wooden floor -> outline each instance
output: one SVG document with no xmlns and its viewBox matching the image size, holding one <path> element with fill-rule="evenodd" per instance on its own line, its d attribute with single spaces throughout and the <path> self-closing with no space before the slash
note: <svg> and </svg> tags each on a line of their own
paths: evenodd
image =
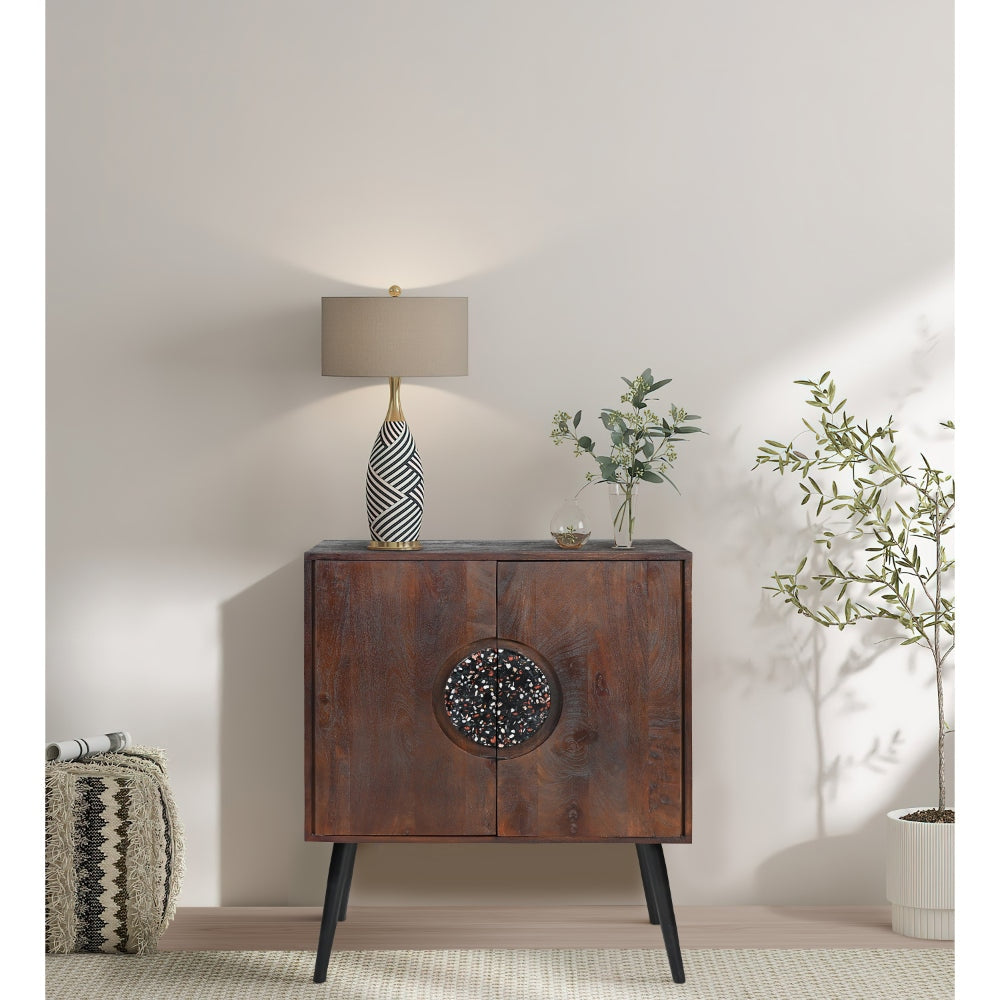
<svg viewBox="0 0 1000 1000">
<path fill-rule="evenodd" d="M 564 906 L 560 907 L 351 907 L 346 920 L 338 925 L 334 945 L 337 950 L 430 950 L 452 948 L 640 948 L 663 947 L 659 928 L 649 924 L 645 906 Z M 793 907 L 747 906 L 718 907 L 692 906 L 676 908 L 681 948 L 952 948 L 953 943 L 913 939 L 892 932 L 889 906 Z M 182 907 L 160 941 L 160 950 L 316 950 L 321 909 L 296 907 Z"/>
</svg>

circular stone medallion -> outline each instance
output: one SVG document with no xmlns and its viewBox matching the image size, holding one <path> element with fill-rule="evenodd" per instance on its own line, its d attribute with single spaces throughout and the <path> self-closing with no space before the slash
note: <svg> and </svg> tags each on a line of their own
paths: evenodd
<svg viewBox="0 0 1000 1000">
<path fill-rule="evenodd" d="M 441 714 L 455 732 L 447 734 L 460 745 L 467 741 L 475 745 L 481 755 L 514 756 L 517 749 L 532 740 L 531 750 L 552 727 L 547 722 L 554 724 L 558 706 L 558 689 L 553 676 L 524 651 L 499 642 L 496 646 L 475 648 L 454 665 L 444 678 Z"/>
</svg>

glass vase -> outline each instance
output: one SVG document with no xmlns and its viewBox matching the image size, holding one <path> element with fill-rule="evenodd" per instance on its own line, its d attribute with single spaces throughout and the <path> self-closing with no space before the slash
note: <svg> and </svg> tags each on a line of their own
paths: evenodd
<svg viewBox="0 0 1000 1000">
<path fill-rule="evenodd" d="M 560 547 L 566 549 L 580 549 L 590 536 L 591 530 L 585 513 L 581 505 L 574 499 L 565 499 L 556 510 L 550 521 L 550 532 L 553 538 Z"/>
<path fill-rule="evenodd" d="M 632 546 L 635 527 L 637 487 L 636 483 L 625 484 L 612 482 L 609 486 L 609 503 L 612 519 L 614 543 L 614 548 L 628 548 Z"/>
</svg>

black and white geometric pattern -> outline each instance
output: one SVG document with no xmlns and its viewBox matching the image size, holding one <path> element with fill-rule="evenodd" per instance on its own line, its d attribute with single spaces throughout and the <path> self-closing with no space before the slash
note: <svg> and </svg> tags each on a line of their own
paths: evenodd
<svg viewBox="0 0 1000 1000">
<path fill-rule="evenodd" d="M 413 438 L 405 421 L 385 421 L 373 446 L 369 461 L 366 485 L 367 511 L 372 539 L 385 542 L 403 542 L 418 540 L 424 506 L 422 466 Z"/>
<path fill-rule="evenodd" d="M 121 952 L 143 955 L 155 950 L 157 940 L 173 916 L 184 868 L 183 836 L 168 783 L 163 752 L 154 748 L 135 747 L 116 753 L 102 753 L 85 760 L 46 763 L 45 816 L 46 951 L 52 953 L 89 952 Z"/>
</svg>

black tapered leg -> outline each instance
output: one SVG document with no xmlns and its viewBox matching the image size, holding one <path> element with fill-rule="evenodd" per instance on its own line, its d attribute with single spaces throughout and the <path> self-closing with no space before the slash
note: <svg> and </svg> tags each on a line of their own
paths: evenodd
<svg viewBox="0 0 1000 1000">
<path fill-rule="evenodd" d="M 643 851 L 639 850 L 642 845 L 636 845 L 639 865 L 650 924 L 659 925 L 659 918 L 656 911 L 656 906 L 647 869 L 646 857 Z"/>
<path fill-rule="evenodd" d="M 678 933 L 662 846 L 658 844 L 636 844 L 640 858 L 645 858 L 645 870 L 653 896 L 674 983 L 683 983 L 685 978 Z"/>
<path fill-rule="evenodd" d="M 334 937 L 347 883 L 357 848 L 357 844 L 336 843 L 332 851 L 325 896 L 313 981 L 317 983 L 325 982 Z"/>
<path fill-rule="evenodd" d="M 339 913 L 339 921 L 344 921 L 346 918 L 349 895 L 351 890 L 356 855 L 356 851 L 351 851 L 347 864 L 347 871 Z M 352 845 L 356 848 L 357 845 Z"/>
</svg>

